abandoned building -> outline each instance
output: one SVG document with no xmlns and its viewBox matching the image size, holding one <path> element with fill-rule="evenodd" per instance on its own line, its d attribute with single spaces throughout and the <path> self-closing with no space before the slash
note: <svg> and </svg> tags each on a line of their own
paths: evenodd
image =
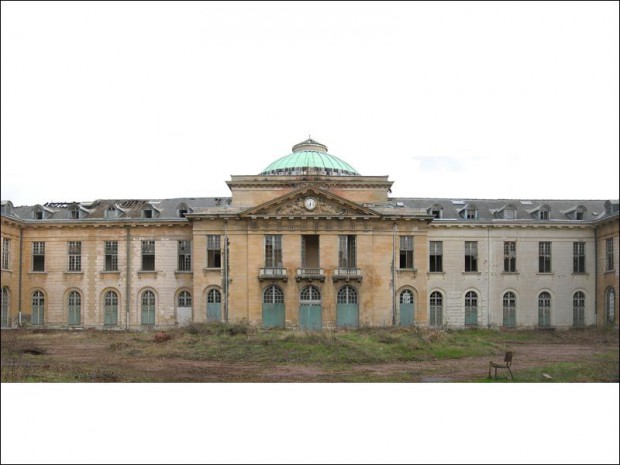
<svg viewBox="0 0 620 465">
<path fill-rule="evenodd" d="M 274 161 L 257 175 L 234 175 L 227 183 L 231 193 L 228 198 L 122 199 L 15 206 L 8 200 L 1 203 L 1 236 L 2 326 L 83 327 L 133 329 L 182 325 L 192 322 L 245 320 L 255 325 L 309 329 L 368 326 L 413 325 L 447 327 L 569 327 L 618 323 L 619 259 L 619 200 L 583 200 L 391 198 L 389 176 L 362 176 L 348 163 L 328 153 L 327 146 L 309 139 L 294 146 L 291 153 Z"/>
</svg>

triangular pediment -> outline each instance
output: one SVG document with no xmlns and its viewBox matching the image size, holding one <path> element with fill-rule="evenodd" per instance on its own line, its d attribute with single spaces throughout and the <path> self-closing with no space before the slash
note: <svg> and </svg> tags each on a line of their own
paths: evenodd
<svg viewBox="0 0 620 465">
<path fill-rule="evenodd" d="M 273 217 L 289 217 L 310 216 L 333 217 L 380 217 L 380 213 L 320 188 L 306 186 L 292 192 L 249 209 L 241 213 L 242 217 L 266 216 Z M 313 203 L 307 199 L 313 199 Z"/>
</svg>

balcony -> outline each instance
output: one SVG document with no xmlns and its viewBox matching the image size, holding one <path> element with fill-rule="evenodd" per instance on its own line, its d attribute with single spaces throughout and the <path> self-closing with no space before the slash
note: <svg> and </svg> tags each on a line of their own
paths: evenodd
<svg viewBox="0 0 620 465">
<path fill-rule="evenodd" d="M 288 280 L 287 269 L 285 268 L 260 268 L 259 273 L 259 281 L 268 280 L 279 280 L 286 281 Z"/>
<path fill-rule="evenodd" d="M 324 269 L 320 268 L 298 268 L 296 272 L 296 281 L 298 282 L 302 280 L 309 280 L 307 281 L 317 280 L 321 282 L 325 281 Z"/>
<path fill-rule="evenodd" d="M 343 280 L 347 281 L 354 280 L 361 282 L 362 280 L 362 273 L 360 268 L 337 268 L 334 270 L 333 281 Z"/>
</svg>

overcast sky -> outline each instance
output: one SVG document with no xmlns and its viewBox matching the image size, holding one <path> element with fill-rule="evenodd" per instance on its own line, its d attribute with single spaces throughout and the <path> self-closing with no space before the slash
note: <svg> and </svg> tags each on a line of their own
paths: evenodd
<svg viewBox="0 0 620 465">
<path fill-rule="evenodd" d="M 1 196 L 17 205 L 103 198 L 160 198 L 230 195 L 225 182 L 233 174 L 256 174 L 310 135 L 365 175 L 390 175 L 394 196 L 472 198 L 544 198 L 605 199 L 618 197 L 619 120 L 618 3 L 447 3 L 214 4 L 210 3 L 2 3 L 1 22 Z"/>
</svg>

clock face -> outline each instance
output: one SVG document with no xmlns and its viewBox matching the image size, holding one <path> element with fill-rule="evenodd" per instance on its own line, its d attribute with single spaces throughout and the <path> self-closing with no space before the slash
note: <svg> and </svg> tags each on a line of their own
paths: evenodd
<svg viewBox="0 0 620 465">
<path fill-rule="evenodd" d="M 314 210 L 316 207 L 317 203 L 316 199 L 312 198 L 313 197 L 309 197 L 305 199 L 304 204 L 306 209 L 309 210 Z"/>
</svg>

